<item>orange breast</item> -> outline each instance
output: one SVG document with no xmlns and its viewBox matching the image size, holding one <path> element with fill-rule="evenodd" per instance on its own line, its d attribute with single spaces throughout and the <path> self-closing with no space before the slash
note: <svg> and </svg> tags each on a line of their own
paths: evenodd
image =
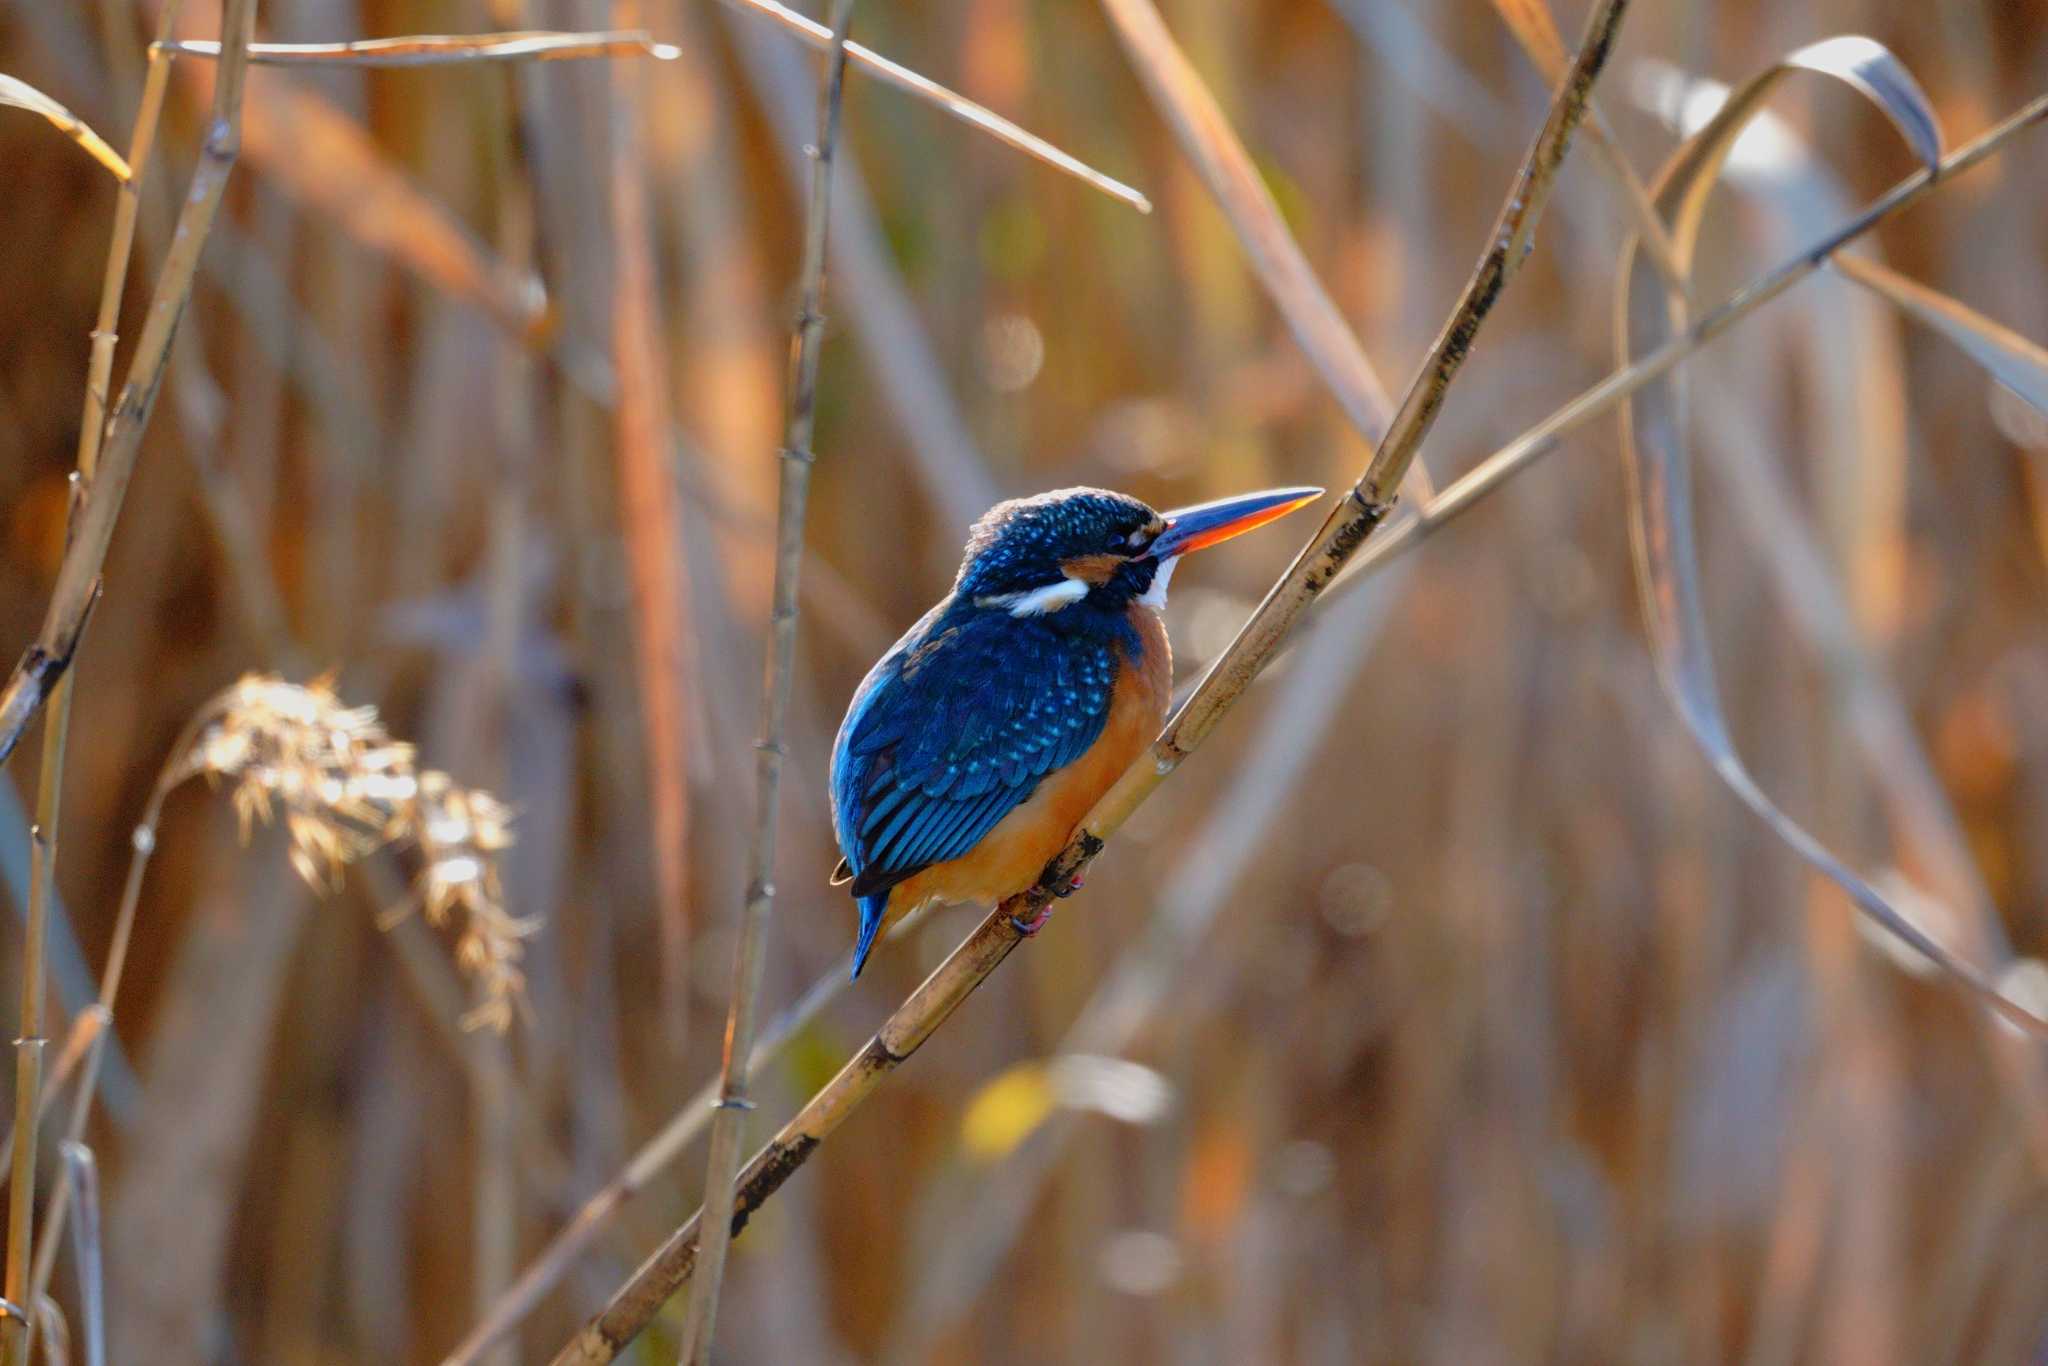
<svg viewBox="0 0 2048 1366">
<path fill-rule="evenodd" d="M 1049 861 L 1067 844 L 1087 813 L 1158 734 L 1171 694 L 1171 649 L 1159 616 L 1149 608 L 1133 605 L 1130 618 L 1144 645 L 1142 657 L 1135 661 L 1120 652 L 1119 671 L 1103 732 L 1094 745 L 1074 762 L 1044 777 L 1030 798 L 1007 814 L 974 848 L 960 858 L 927 868 L 893 888 L 886 922 L 931 902 L 994 903 L 1031 885 Z"/>
</svg>

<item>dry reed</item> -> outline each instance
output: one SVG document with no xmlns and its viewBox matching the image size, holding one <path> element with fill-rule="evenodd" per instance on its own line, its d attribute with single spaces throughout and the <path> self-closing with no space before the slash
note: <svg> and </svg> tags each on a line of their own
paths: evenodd
<svg viewBox="0 0 2048 1366">
<path fill-rule="evenodd" d="M 1255 730 L 1215 733 L 1230 780 L 1175 786 L 1097 871 L 1095 898 L 1133 914 L 1065 917 L 960 1029 L 786 1189 L 724 1287 L 720 1350 L 777 1358 L 2023 1360 L 2038 1345 L 2041 1125 L 2038 823 L 2043 675 L 2033 602 L 2048 512 L 2032 161 L 1960 179 L 2048 113 L 2048 98 L 1853 211 L 1902 161 L 1853 100 L 1821 93 L 1782 126 L 1810 140 L 1809 163 L 1741 199 L 1739 231 L 1676 243 L 1626 153 L 1662 159 L 1654 123 L 1588 99 L 1579 163 L 1601 179 L 1552 207 L 1570 214 L 1419 460 L 1402 503 L 1321 595 Z M 767 562 L 774 272 L 800 217 L 754 191 L 779 154 L 800 187 L 815 71 L 831 30 L 771 3 L 713 42 L 692 0 L 650 3 L 646 33 L 543 34 L 512 3 L 488 6 L 505 33 L 249 46 L 253 130 L 169 371 L 179 419 L 138 491 L 95 613 L 88 682 L 162 677 L 157 689 L 87 687 L 68 762 L 44 765 L 39 837 L 22 845 L 52 948 L 63 931 L 54 875 L 90 944 L 103 891 L 118 889 L 127 754 L 160 742 L 190 712 L 192 680 L 346 658 L 366 697 L 427 706 L 417 738 L 519 805 L 517 850 L 499 850 L 497 900 L 562 910 L 515 945 L 543 1026 L 511 1054 L 456 1047 L 464 981 L 418 917 L 397 928 L 402 984 L 316 916 L 316 953 L 267 928 L 259 948 L 221 947 L 238 914 L 180 915 L 199 863 L 168 838 L 137 928 L 115 917 L 124 1038 L 147 1041 L 144 1124 L 107 1078 L 100 1151 L 109 1158 L 106 1311 L 152 1348 L 397 1361 L 480 1319 L 449 1362 L 475 1361 L 526 1318 L 557 1342 L 682 1212 L 668 1171 L 713 1115 L 711 1006 L 731 942 L 714 919 L 693 952 L 688 1053 L 662 1057 L 609 435 L 622 409 L 603 335 L 626 262 L 606 218 L 600 78 L 554 55 L 640 70 L 647 148 L 644 326 L 667 351 L 641 383 L 677 396 L 648 434 L 679 489 L 704 719 L 692 747 L 692 878 L 736 886 L 749 824 L 711 799 L 747 766 L 744 711 L 760 684 L 750 635 Z M 1424 341 L 1536 92 L 1505 35 L 1408 0 L 1369 0 L 1386 20 L 1363 55 L 1316 6 L 1172 11 L 1183 65 L 1101 80 L 1142 5 L 1056 27 L 1030 7 L 891 12 L 868 35 L 973 92 L 946 92 L 850 43 L 851 68 L 894 82 L 974 125 L 1012 111 L 1101 165 L 1182 148 L 1158 171 L 1159 229 L 1081 196 L 1047 197 L 891 101 L 863 119 L 834 207 L 834 309 L 862 354 L 829 368 L 821 439 L 860 452 L 857 486 L 829 462 L 805 550 L 806 625 L 785 746 L 809 772 L 849 671 L 873 657 L 927 566 L 917 556 L 1000 493 L 1081 478 L 1180 498 L 1250 482 L 1328 481 L 1371 406 L 1358 369 Z M 1990 993 L 1973 1009 L 1888 935 L 1851 935 L 1846 904 L 1719 788 L 1661 701 L 1626 620 L 1618 483 L 1595 425 L 1683 378 L 1717 483 L 1700 509 L 1705 585 L 1732 729 L 1758 782 Z M 1145 1056 L 1180 1102 L 1163 1118 L 1097 1142 L 1089 1121 L 1057 1112 L 995 1168 L 962 1128 L 961 1088 L 1048 1068 L 1042 1047 Z M 1913 53 L 1938 110 L 1958 128 L 2037 89 L 2041 35 L 2016 15 L 1851 6 L 1841 17 Z M 97 48 L 62 6 L 25 9 L 0 38 L 8 66 L 108 128 L 217 44 L 147 48 L 104 0 Z M 1586 304 L 1626 234 L 1682 304 L 1754 236 L 1777 264 L 1652 350 L 1609 357 Z M 747 1100 L 809 1095 L 870 1022 L 820 977 L 747 1051 Z M 107 1350 L 67 1254 L 78 1171 L 67 1159 L 39 1213 L 26 1306 L 46 1361 Z M 1703 73 L 1786 40 L 1798 20 L 1743 2 L 1681 5 L 1639 33 L 1662 57 Z M 39 501 L 60 487 L 33 363 L 2 395 L 18 460 L 2 573 L 26 563 Z M 38 1117 L 61 1105 L 81 1134 L 113 1041 L 106 1003 L 79 1013 L 39 1084 Z M 840 921 L 785 886 L 771 995 L 825 964 Z M 1232 574 L 1182 589 L 1176 645 L 1212 660 L 1247 606 Z M 1024 399 L 983 391 L 977 328 L 1038 329 L 1044 378 Z M 267 799 L 293 862 L 329 885 L 365 822 L 295 830 L 288 802 Z M 1569 57 L 1544 0 L 1494 0 L 1529 65 L 1553 84 Z M 1369 600 L 1333 600 L 1484 502 L 1485 520 Z M 923 990 L 861 1056 L 878 1071 L 951 1006 Z M 790 788 L 783 876 L 803 878 L 829 837 Z M 443 716 L 475 649 L 489 697 L 465 754 Z M 0 128 L 103 191 L 97 171 L 24 118 Z M 472 1082 L 469 1125 L 423 1125 L 421 1097 Z M 911 934 L 870 983 L 935 959 L 937 927 Z M 1608 375 L 1515 437 L 1528 396 Z M 70 261 L 31 212 L 11 221 L 31 260 Z M 490 1297 L 541 1221 L 567 1220 L 518 1279 Z M 384 858 L 356 894 L 419 905 Z M 1370 931 L 1331 888 L 1378 888 Z M 1279 287 L 1262 250 L 1291 251 L 1305 289 Z M 228 604 L 219 622 L 186 610 L 200 589 Z M 209 1098 L 202 1112 L 166 1102 L 170 1086 Z"/>
<path fill-rule="evenodd" d="M 510 811 L 489 793 L 459 785 L 444 772 L 418 768 L 413 746 L 391 738 L 370 707 L 345 707 L 325 680 L 303 685 L 252 674 L 225 690 L 193 719 L 190 743 L 171 756 L 157 787 L 156 799 L 193 777 L 226 787 L 245 842 L 256 825 L 281 824 L 288 837 L 291 867 L 315 891 L 337 891 L 345 868 L 388 846 L 411 848 L 420 862 L 409 899 L 385 911 L 385 929 L 418 910 L 433 927 L 453 929 L 456 962 L 475 983 L 478 1001 L 464 1018 L 465 1027 L 509 1030 L 523 997 L 522 945 L 539 927 L 506 911 L 499 861 L 513 841 Z M 154 849 L 154 820 L 146 820 L 136 836 L 138 860 Z"/>
</svg>

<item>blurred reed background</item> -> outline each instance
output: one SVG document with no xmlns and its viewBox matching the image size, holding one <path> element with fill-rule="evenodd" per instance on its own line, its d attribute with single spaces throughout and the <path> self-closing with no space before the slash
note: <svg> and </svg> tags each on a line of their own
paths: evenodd
<svg viewBox="0 0 2048 1366">
<path fill-rule="evenodd" d="M 505 1036 L 461 1029 L 463 978 L 419 922 L 379 930 L 417 866 L 380 853 L 322 896 L 294 877 L 279 833 L 240 842 L 231 804 L 190 783 L 164 806 L 94 1120 L 114 1361 L 437 1362 L 607 1181 L 631 1187 L 510 1337 L 463 1360 L 545 1360 L 697 1201 L 702 1148 L 627 1166 L 716 1072 L 745 860 L 788 338 L 819 62 L 769 22 L 700 0 L 263 0 L 258 37 L 278 43 L 529 27 L 648 27 L 674 58 L 250 72 L 244 140 L 78 661 L 51 955 L 54 1040 L 93 996 L 144 807 L 190 716 L 247 670 L 334 679 L 432 766 L 509 804 L 517 842 L 498 858 L 505 909 L 538 922 L 523 956 L 530 1013 Z M 1617 436 L 1601 421 L 1363 591 L 1332 598 L 1211 744 L 1122 834 L 1076 898 L 755 1219 L 733 1249 L 718 1354 L 730 1362 L 2014 1362 L 2048 1352 L 2048 1139 L 2040 1053 L 1885 943 L 1724 791 L 1659 690 L 1638 618 Z M 833 889 L 824 778 L 831 734 L 861 672 L 948 584 L 968 521 L 999 497 L 1086 481 L 1170 505 L 1279 482 L 1349 486 L 1370 452 L 1297 347 L 1096 5 L 864 4 L 854 36 L 1151 195 L 1148 218 L 861 74 L 849 75 L 767 1012 L 840 967 L 854 908 Z M 2048 421 L 1932 332 L 1826 272 L 1691 361 L 1707 607 L 1733 732 L 1765 789 L 1948 943 L 2048 955 Z M 1486 0 L 1163 0 L 1165 19 L 1247 146 L 1322 282 L 1397 392 L 1459 291 L 1549 92 Z M 0 646 L 33 639 L 54 584 L 114 189 L 106 173 L 37 118 L 0 110 Z M 1665 117 L 1686 73 L 1734 82 L 1816 38 L 1868 32 L 1906 61 L 1957 142 L 2048 88 L 2048 12 L 2032 0 L 1675 0 L 1633 12 L 1599 101 L 1644 177 L 1676 143 Z M 1581 140 L 1517 279 L 1423 453 L 1440 486 L 1613 368 L 1612 284 L 1629 219 Z M 1837 84 L 1791 82 L 1705 222 L 1697 296 L 1716 300 L 1915 169 L 1881 117 Z M 1879 228 L 1867 250 L 2027 336 L 2048 336 L 2048 141 L 2034 134 Z M 0 62 L 123 146 L 138 103 L 153 4 L 24 2 L 0 8 Z M 757 1083 L 758 1139 L 831 1074 L 979 914 L 938 914 L 800 1029 Z M 1187 570 L 1168 610 L 1182 675 L 1218 655 L 1289 553 L 1276 531 Z M 121 331 L 137 332 L 203 128 L 211 64 L 175 61 Z M 0 873 L 22 909 L 37 747 L 25 744 L 0 781 Z M 218 6 L 192 0 L 177 35 L 216 39 Z M 632 1359 L 674 1360 L 673 1318 Z M 52 1283 L 79 1336 L 69 1256 Z M 10 1028 L 22 939 L 3 950 Z"/>
</svg>

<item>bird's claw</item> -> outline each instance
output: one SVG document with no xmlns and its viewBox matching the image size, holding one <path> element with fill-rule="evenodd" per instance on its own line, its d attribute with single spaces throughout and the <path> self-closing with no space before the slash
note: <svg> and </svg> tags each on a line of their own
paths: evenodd
<svg viewBox="0 0 2048 1366">
<path fill-rule="evenodd" d="M 1009 923 L 1022 937 L 1029 938 L 1035 936 L 1052 917 L 1052 906 L 1048 904 L 1037 909 L 1027 918 L 1020 918 L 1015 915 L 1009 916 Z"/>
<path fill-rule="evenodd" d="M 1071 895 L 1082 888 L 1085 882 L 1082 875 L 1077 874 L 1070 879 L 1058 885 L 1054 891 L 1054 896 L 1063 899 Z"/>
</svg>

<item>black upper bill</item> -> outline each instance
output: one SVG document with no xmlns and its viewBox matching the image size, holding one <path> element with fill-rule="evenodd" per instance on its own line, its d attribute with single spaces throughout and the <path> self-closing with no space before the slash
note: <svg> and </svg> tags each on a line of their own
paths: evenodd
<svg viewBox="0 0 2048 1366">
<path fill-rule="evenodd" d="M 1267 524 L 1322 496 L 1324 489 L 1304 486 L 1262 491 L 1173 510 L 1165 514 L 1166 528 L 1153 542 L 1147 553 L 1157 559 L 1164 559 L 1212 546 Z"/>
</svg>

